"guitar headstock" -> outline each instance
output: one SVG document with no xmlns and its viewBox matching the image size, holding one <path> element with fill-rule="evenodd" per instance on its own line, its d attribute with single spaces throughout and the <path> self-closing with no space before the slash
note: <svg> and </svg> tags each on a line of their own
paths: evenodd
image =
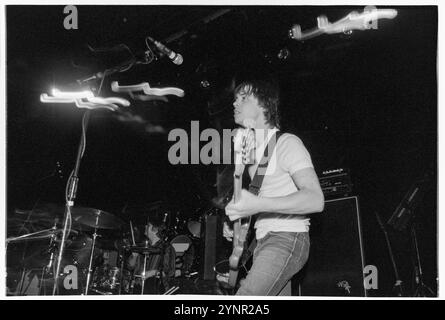
<svg viewBox="0 0 445 320">
<path fill-rule="evenodd" d="M 242 175 L 245 165 L 254 163 L 254 159 L 255 139 L 254 129 L 253 131 L 254 124 L 253 120 L 245 120 L 244 122 L 245 128 L 238 128 L 234 140 L 235 164 L 235 175 Z"/>
</svg>

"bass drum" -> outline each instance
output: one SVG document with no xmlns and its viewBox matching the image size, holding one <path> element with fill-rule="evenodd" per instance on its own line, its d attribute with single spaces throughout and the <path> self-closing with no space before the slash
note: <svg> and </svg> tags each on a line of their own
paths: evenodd
<svg viewBox="0 0 445 320">
<path fill-rule="evenodd" d="M 192 239 L 186 235 L 179 235 L 175 237 L 170 241 L 171 246 L 174 248 L 176 256 L 175 261 L 175 276 L 181 276 L 185 275 L 186 276 L 190 274 L 192 269 L 195 258 L 195 250 Z"/>
<path fill-rule="evenodd" d="M 120 268 L 115 267 L 111 267 L 107 265 L 102 266 L 97 268 L 96 269 L 93 276 L 93 282 L 91 290 L 94 292 L 101 294 L 115 294 L 119 293 L 120 283 L 122 279 L 122 272 Z"/>
</svg>

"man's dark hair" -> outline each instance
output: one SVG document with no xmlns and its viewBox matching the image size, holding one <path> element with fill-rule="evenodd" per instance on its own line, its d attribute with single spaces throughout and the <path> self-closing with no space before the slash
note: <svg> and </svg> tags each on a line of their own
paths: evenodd
<svg viewBox="0 0 445 320">
<path fill-rule="evenodd" d="M 234 94 L 243 93 L 250 95 L 251 94 L 258 99 L 260 106 L 264 109 L 264 113 L 266 120 L 266 122 L 270 125 L 280 128 L 279 106 L 280 100 L 280 92 L 278 84 L 275 80 L 267 79 L 249 79 L 241 82 L 234 90 Z"/>
<path fill-rule="evenodd" d="M 153 228 L 157 229 L 157 231 L 156 233 L 159 238 L 163 239 L 166 235 L 167 231 L 167 227 L 166 225 L 160 217 L 150 217 L 149 220 L 149 225 L 150 223 L 153 227 Z"/>
</svg>

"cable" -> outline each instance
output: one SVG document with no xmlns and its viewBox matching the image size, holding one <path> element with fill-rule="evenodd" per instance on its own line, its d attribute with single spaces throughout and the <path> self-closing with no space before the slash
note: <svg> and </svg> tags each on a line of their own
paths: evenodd
<svg viewBox="0 0 445 320">
<path fill-rule="evenodd" d="M 113 73 L 113 71 L 118 72 L 124 72 L 128 70 L 134 66 L 136 59 L 137 61 L 136 57 L 132 51 L 126 44 L 122 43 L 120 44 L 110 48 L 100 48 L 94 49 L 91 45 L 87 44 L 87 47 L 93 52 L 103 52 L 118 51 L 119 48 L 123 48 L 127 50 L 131 57 L 131 63 L 125 67 L 113 68 L 106 69 L 104 72 L 104 76 L 102 79 L 107 75 Z"/>
<path fill-rule="evenodd" d="M 87 44 L 87 47 L 93 52 L 103 52 L 118 51 L 118 48 L 121 47 L 125 48 L 130 54 L 134 59 L 134 55 L 133 53 L 129 47 L 123 43 L 122 43 L 110 48 L 93 48 L 91 45 Z"/>
<path fill-rule="evenodd" d="M 156 56 L 153 51 L 149 45 L 147 41 L 148 37 L 148 35 L 145 39 L 145 42 L 148 50 L 151 54 L 151 59 L 144 64 L 148 64 L 152 62 L 154 61 L 152 60 L 154 60 Z M 147 55 L 147 57 L 150 58 L 150 55 Z M 145 53 L 147 54 L 147 52 Z"/>
</svg>

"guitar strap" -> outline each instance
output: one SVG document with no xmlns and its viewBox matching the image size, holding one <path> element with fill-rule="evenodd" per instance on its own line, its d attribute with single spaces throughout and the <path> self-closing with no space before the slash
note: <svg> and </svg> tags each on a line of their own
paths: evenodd
<svg viewBox="0 0 445 320">
<path fill-rule="evenodd" d="M 283 132 L 277 131 L 274 136 L 272 136 L 268 143 L 266 147 L 262 158 L 257 168 L 254 176 L 249 185 L 249 192 L 255 195 L 258 195 L 262 185 L 269 162 L 278 141 Z M 243 265 L 245 265 L 248 259 L 251 257 L 256 246 L 256 237 L 254 236 L 248 247 L 243 255 L 241 263 Z"/>
<path fill-rule="evenodd" d="M 269 161 L 272 155 L 279 138 L 283 134 L 281 131 L 277 131 L 274 136 L 272 136 L 268 143 L 266 147 L 262 158 L 257 168 L 254 176 L 249 186 L 249 192 L 255 195 L 258 195 L 262 185 L 267 167 L 268 167 Z"/>
</svg>

